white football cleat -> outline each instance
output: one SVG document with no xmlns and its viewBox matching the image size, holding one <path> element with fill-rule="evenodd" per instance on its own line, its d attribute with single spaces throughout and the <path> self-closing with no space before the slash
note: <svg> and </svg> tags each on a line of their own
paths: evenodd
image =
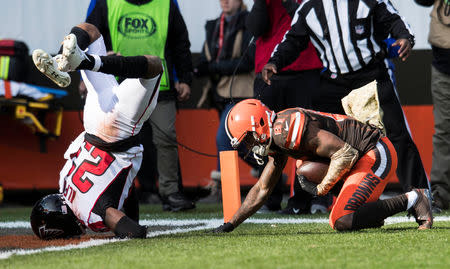
<svg viewBox="0 0 450 269">
<path fill-rule="evenodd" d="M 44 74 L 59 86 L 62 87 L 66 87 L 70 85 L 71 81 L 71 77 L 67 72 L 63 72 L 59 70 L 57 66 L 58 66 L 57 61 L 59 61 L 60 55 L 58 55 L 52 58 L 50 55 L 41 49 L 37 49 L 33 51 L 32 56 L 33 61 L 38 70 Z"/>
<path fill-rule="evenodd" d="M 78 47 L 77 42 L 77 37 L 73 34 L 69 34 L 64 38 L 63 45 L 62 57 L 58 64 L 58 69 L 65 72 L 74 71 L 80 64 L 84 59 L 88 59 L 85 53 Z"/>
</svg>

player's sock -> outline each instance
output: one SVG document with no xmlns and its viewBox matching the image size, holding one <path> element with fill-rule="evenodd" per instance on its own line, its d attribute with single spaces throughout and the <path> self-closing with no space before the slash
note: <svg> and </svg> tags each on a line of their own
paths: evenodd
<svg viewBox="0 0 450 269">
<path fill-rule="evenodd" d="M 131 56 L 127 57 L 121 56 L 102 56 L 86 54 L 88 59 L 83 60 L 75 70 L 90 70 L 127 78 L 140 78 L 145 77 L 148 71 L 148 62 L 146 57 L 142 56 Z"/>
<path fill-rule="evenodd" d="M 76 69 L 77 70 L 87 70 L 98 71 L 101 65 L 101 61 L 100 56 L 96 55 L 92 55 L 85 53 L 87 59 L 86 59 L 82 61 L 81 62 Z"/>
<path fill-rule="evenodd" d="M 416 202 L 418 198 L 418 196 L 417 192 L 413 191 L 411 191 L 407 193 L 406 194 L 408 198 L 408 201 L 406 210 L 409 210 Z"/>
<path fill-rule="evenodd" d="M 367 203 L 358 208 L 354 213 L 353 217 L 352 228 L 354 230 L 372 227 L 376 227 L 376 224 L 380 223 L 386 218 L 395 214 L 406 210 L 408 202 L 408 198 L 406 194 L 402 194 L 388 199 L 383 200 L 379 200 L 375 202 Z"/>
<path fill-rule="evenodd" d="M 98 71 L 101 72 L 127 78 L 140 78 L 145 77 L 148 71 L 148 62 L 146 57 L 142 56 L 131 56 L 127 57 L 121 56 L 100 56 L 101 65 Z"/>
<path fill-rule="evenodd" d="M 127 56 L 129 57 L 110 55 L 112 56 L 101 56 L 85 53 L 87 59 L 83 59 L 76 69 L 77 70 L 89 70 L 96 71 L 121 77 L 130 78 L 141 78 L 146 76 L 148 72 L 148 59 L 144 56 Z"/>
<path fill-rule="evenodd" d="M 75 27 L 72 28 L 70 33 L 68 34 L 73 34 L 75 35 L 77 39 L 77 43 L 79 48 L 84 51 L 90 44 L 91 43 L 89 35 L 86 31 L 81 28 L 75 26 Z M 58 52 L 58 54 L 62 54 L 63 48 L 63 46 L 61 46 Z"/>
<path fill-rule="evenodd" d="M 139 224 L 128 217 L 127 216 L 123 216 L 117 223 L 114 231 L 115 235 L 121 238 L 145 238 L 147 233 L 147 228 L 148 227 L 139 225 Z"/>
</svg>

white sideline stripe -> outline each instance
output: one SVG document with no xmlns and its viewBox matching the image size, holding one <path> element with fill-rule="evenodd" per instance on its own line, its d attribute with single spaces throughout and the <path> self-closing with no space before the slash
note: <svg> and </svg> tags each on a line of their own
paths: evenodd
<svg viewBox="0 0 450 269">
<path fill-rule="evenodd" d="M 12 222 L 0 222 L 0 228 L 4 229 L 7 228 L 31 228 L 30 223 L 31 222 L 21 221 L 14 221 Z"/>
<path fill-rule="evenodd" d="M 223 223 L 223 219 L 184 219 L 180 220 L 174 219 L 143 219 L 138 222 L 142 225 L 176 226 L 199 225 L 220 225 Z M 250 218 L 245 221 L 245 223 L 263 224 L 292 224 L 315 223 L 328 223 L 328 218 L 280 218 L 264 219 Z M 15 221 L 13 222 L 0 222 L 0 229 L 11 228 L 31 228 L 29 222 L 23 221 Z M 413 217 L 409 218 L 405 216 L 399 217 L 390 217 L 385 220 L 385 224 L 390 224 L 406 222 L 413 222 L 415 221 Z M 435 216 L 433 221 L 450 221 L 450 216 Z"/>
<path fill-rule="evenodd" d="M 76 249 L 81 249 L 90 247 L 95 246 L 103 245 L 104 244 L 116 242 L 121 241 L 125 241 L 129 239 L 93 239 L 88 241 L 82 242 L 78 244 L 71 244 L 64 246 L 52 247 L 48 247 L 40 249 L 35 249 L 29 250 L 21 249 L 3 252 L 0 252 L 0 259 L 6 259 L 13 255 L 25 255 L 38 253 L 52 251 L 60 251 Z"/>
<path fill-rule="evenodd" d="M 183 233 L 200 230 L 213 229 L 223 223 L 223 219 L 187 219 L 183 220 L 163 219 L 149 219 L 145 220 L 140 220 L 140 224 L 146 225 L 175 226 L 199 225 L 197 227 L 183 228 L 178 228 L 171 230 L 149 232 L 147 235 L 148 238 L 155 237 L 162 235 Z M 52 247 L 48 247 L 40 249 L 34 249 L 30 250 L 18 249 L 4 252 L 0 252 L 0 259 L 6 259 L 14 255 L 26 255 L 52 251 L 60 251 L 86 248 L 117 242 L 126 241 L 130 239 L 117 239 L 94 239 L 76 244 L 71 244 L 64 246 Z M 287 224 L 322 223 L 328 223 L 328 218 L 287 218 L 265 219 L 260 219 L 250 218 L 244 222 L 246 223 L 261 224 Z M 0 228 L 30 228 L 29 222 L 21 221 L 16 221 L 12 222 L 0 222 Z M 409 218 L 402 216 L 404 217 L 390 217 L 385 220 L 385 224 L 390 224 L 408 222 L 414 222 L 414 218 Z M 433 221 L 450 221 L 450 216 L 436 216 Z"/>
<path fill-rule="evenodd" d="M 215 221 L 214 223 L 204 224 L 206 225 L 196 227 L 188 228 L 178 228 L 171 230 L 163 231 L 159 231 L 151 232 L 147 233 L 147 238 L 152 237 L 156 237 L 162 235 L 173 234 L 182 233 L 199 230 L 212 229 L 218 227 L 218 225 Z"/>
</svg>

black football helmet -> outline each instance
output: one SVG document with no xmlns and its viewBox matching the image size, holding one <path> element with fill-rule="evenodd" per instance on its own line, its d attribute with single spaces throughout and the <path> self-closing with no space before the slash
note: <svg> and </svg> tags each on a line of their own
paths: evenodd
<svg viewBox="0 0 450 269">
<path fill-rule="evenodd" d="M 34 233 L 40 238 L 45 240 L 63 238 L 68 238 L 81 235 L 85 233 L 85 227 L 75 216 L 73 212 L 65 202 L 62 194 L 50 194 L 37 201 L 32 210 L 30 218 L 31 226 Z"/>
</svg>

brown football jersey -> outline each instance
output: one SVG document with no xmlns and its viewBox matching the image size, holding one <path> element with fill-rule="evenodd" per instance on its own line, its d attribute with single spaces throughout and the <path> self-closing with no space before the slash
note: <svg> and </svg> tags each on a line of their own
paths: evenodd
<svg viewBox="0 0 450 269">
<path fill-rule="evenodd" d="M 381 132 L 378 128 L 365 124 L 347 116 L 343 115 L 319 112 L 300 108 L 291 108 L 278 113 L 273 125 L 273 142 L 275 145 L 272 149 L 283 152 L 294 158 L 303 158 L 301 145 L 303 136 L 309 124 L 313 121 L 318 122 L 318 127 L 329 132 L 334 134 L 353 147 L 358 150 L 361 156 L 373 148 L 382 136 Z"/>
</svg>

